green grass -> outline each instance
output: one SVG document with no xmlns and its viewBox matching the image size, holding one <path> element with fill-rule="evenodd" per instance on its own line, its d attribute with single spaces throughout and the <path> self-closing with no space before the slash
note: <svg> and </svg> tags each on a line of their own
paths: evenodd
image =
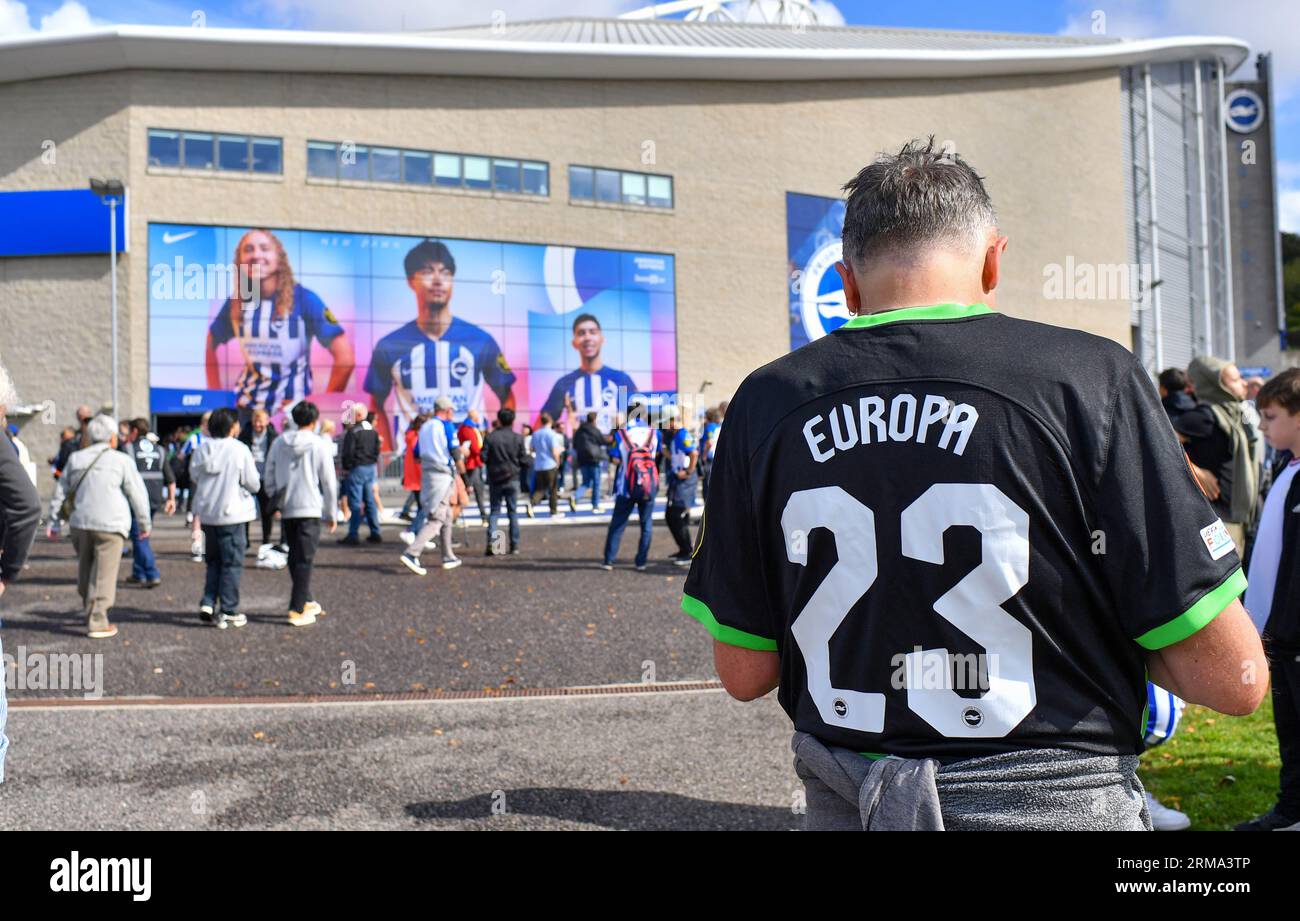
<svg viewBox="0 0 1300 921">
<path fill-rule="evenodd" d="M 1271 809 L 1276 799 L 1280 758 L 1273 722 L 1271 699 L 1267 699 L 1256 713 L 1248 717 L 1227 717 L 1201 707 L 1187 706 L 1174 737 L 1164 744 L 1148 751 L 1142 758 L 1140 775 L 1144 784 L 1163 804 L 1183 811 L 1192 819 L 1192 830 L 1223 830 Z"/>
</svg>

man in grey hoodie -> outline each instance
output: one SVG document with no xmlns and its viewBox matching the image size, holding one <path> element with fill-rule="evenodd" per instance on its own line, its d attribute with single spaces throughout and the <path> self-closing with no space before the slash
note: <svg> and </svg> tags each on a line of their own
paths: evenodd
<svg viewBox="0 0 1300 921">
<path fill-rule="evenodd" d="M 260 491 L 261 483 L 251 451 L 235 437 L 238 433 L 237 415 L 233 409 L 222 408 L 212 412 L 208 425 L 210 437 L 195 447 L 189 469 L 194 483 L 194 512 L 201 522 L 206 548 L 206 580 L 200 608 L 200 620 L 221 629 L 244 626 L 248 619 L 239 610 L 239 587 L 246 544 L 244 525 L 257 517 L 254 496 Z"/>
<path fill-rule="evenodd" d="M 322 517 L 332 534 L 337 528 L 338 491 L 332 456 L 327 441 L 315 432 L 320 412 L 312 402 L 301 401 L 292 408 L 291 417 L 297 428 L 284 433 L 273 443 L 266 462 L 264 484 L 265 494 L 280 509 L 284 541 L 288 546 L 288 564 L 292 585 L 288 623 L 293 626 L 308 626 L 325 613 L 312 596 L 310 582 L 314 557 L 319 543 Z"/>
</svg>

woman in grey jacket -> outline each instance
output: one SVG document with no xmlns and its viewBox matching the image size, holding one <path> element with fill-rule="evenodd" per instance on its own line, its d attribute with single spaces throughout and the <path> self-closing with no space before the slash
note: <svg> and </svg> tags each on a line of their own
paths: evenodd
<svg viewBox="0 0 1300 921">
<path fill-rule="evenodd" d="M 72 541 L 78 555 L 78 589 L 88 623 L 88 636 L 95 639 L 111 638 L 118 633 L 117 626 L 109 622 L 108 615 L 114 603 L 118 573 L 124 542 L 130 532 L 133 513 L 139 524 L 141 538 L 147 538 L 151 529 L 150 510 L 146 488 L 134 463 L 125 453 L 117 451 L 118 424 L 112 417 L 101 414 L 91 419 L 87 426 L 89 446 L 73 453 L 69 459 L 63 477 L 67 494 L 74 496 L 74 509 L 69 520 Z"/>
<path fill-rule="evenodd" d="M 314 557 L 320 538 L 321 519 L 325 519 L 332 534 L 337 528 L 338 491 L 332 456 L 328 442 L 314 431 L 319 417 L 317 406 L 304 400 L 293 407 L 291 417 L 298 429 L 284 432 L 271 447 L 265 469 L 264 491 L 280 509 L 284 541 L 289 547 L 288 569 L 293 583 L 288 621 L 291 626 L 308 626 L 325 613 L 312 596 L 310 582 Z"/>
</svg>

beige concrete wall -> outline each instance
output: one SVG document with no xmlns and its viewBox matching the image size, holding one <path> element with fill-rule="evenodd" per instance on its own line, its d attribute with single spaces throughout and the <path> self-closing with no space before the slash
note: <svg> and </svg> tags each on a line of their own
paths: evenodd
<svg viewBox="0 0 1300 921">
<path fill-rule="evenodd" d="M 111 359 L 110 263 L 107 254 L 99 256 L 0 258 L 0 359 L 10 371 L 21 399 L 28 402 L 55 401 L 55 412 L 49 425 L 40 417 L 24 423 L 21 435 L 32 450 L 43 478 L 47 476 L 44 459 L 56 450 L 58 428 L 74 421 L 76 405 L 87 402 L 97 407 L 111 400 Z M 129 75 L 117 75 L 0 85 L 0 191 L 86 188 L 89 177 L 127 176 Z M 120 369 L 123 404 L 140 412 L 147 410 L 147 389 L 131 388 L 128 270 L 130 254 L 119 257 Z M 146 369 L 139 367 L 134 375 L 143 381 Z"/>
<path fill-rule="evenodd" d="M 1129 343 L 1127 302 L 1044 301 L 1043 266 L 1066 261 L 1116 264 L 1126 259 L 1118 75 L 1110 73 L 949 81 L 880 81 L 813 83 L 604 82 L 445 78 L 136 72 L 110 77 L 79 77 L 0 87 L 6 129 L 0 141 L 0 189 L 83 185 L 87 175 L 126 171 L 131 188 L 133 254 L 124 260 L 128 405 L 141 412 L 147 399 L 146 229 L 150 221 L 249 225 L 456 236 L 664 251 L 677 259 L 679 387 L 693 393 L 708 378 L 713 400 L 730 392 L 749 370 L 789 350 L 785 191 L 831 195 L 878 151 L 930 132 L 948 140 L 983 173 L 1011 242 L 998 306 L 1007 313 L 1086 329 Z M 539 200 L 305 181 L 305 148 L 308 138 L 539 159 L 551 163 L 551 197 Z M 285 176 L 278 179 L 157 174 L 146 167 L 149 126 L 283 136 Z M 0 320 L 0 333 L 50 339 L 46 331 L 75 321 L 102 331 L 106 300 L 92 278 L 20 286 L 0 279 L 0 311 L 19 310 L 22 321 Z M 571 162 L 672 174 L 677 206 L 669 213 L 569 205 L 567 167 Z M 38 136 L 63 138 L 57 173 L 42 172 Z M 56 369 L 80 362 L 80 345 L 52 339 Z M 99 366 L 88 360 L 82 388 L 103 390 Z M 46 385 L 23 369 L 20 383 Z M 20 139 L 8 127 L 16 113 Z"/>
</svg>

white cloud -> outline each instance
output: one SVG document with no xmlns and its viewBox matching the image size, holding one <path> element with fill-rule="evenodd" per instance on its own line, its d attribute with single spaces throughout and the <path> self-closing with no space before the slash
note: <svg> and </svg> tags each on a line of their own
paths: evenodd
<svg viewBox="0 0 1300 921">
<path fill-rule="evenodd" d="M 1283 188 L 1280 192 L 1278 199 L 1279 225 L 1281 230 L 1293 233 L 1300 234 L 1300 186 L 1288 188 Z"/>
<path fill-rule="evenodd" d="M 1229 3 L 1217 0 L 1109 0 L 1103 5 L 1091 0 L 1071 0 L 1072 11 L 1061 33 L 1086 35 L 1093 34 L 1093 10 L 1099 7 L 1105 14 L 1105 34 L 1116 37 L 1136 38 L 1181 35 L 1224 36 L 1242 39 L 1249 43 L 1253 52 L 1273 52 L 1275 101 L 1280 105 L 1300 92 L 1300 30 L 1295 4 L 1290 0 L 1234 0 Z M 1254 79 L 1253 53 L 1234 76 L 1238 79 Z"/>
<path fill-rule="evenodd" d="M 55 32 L 80 31 L 93 28 L 94 23 L 86 7 L 75 0 L 67 0 L 52 13 L 41 16 L 38 27 L 33 25 L 26 4 L 17 0 L 0 0 L 0 35 L 24 34 L 38 32 Z"/>
</svg>

